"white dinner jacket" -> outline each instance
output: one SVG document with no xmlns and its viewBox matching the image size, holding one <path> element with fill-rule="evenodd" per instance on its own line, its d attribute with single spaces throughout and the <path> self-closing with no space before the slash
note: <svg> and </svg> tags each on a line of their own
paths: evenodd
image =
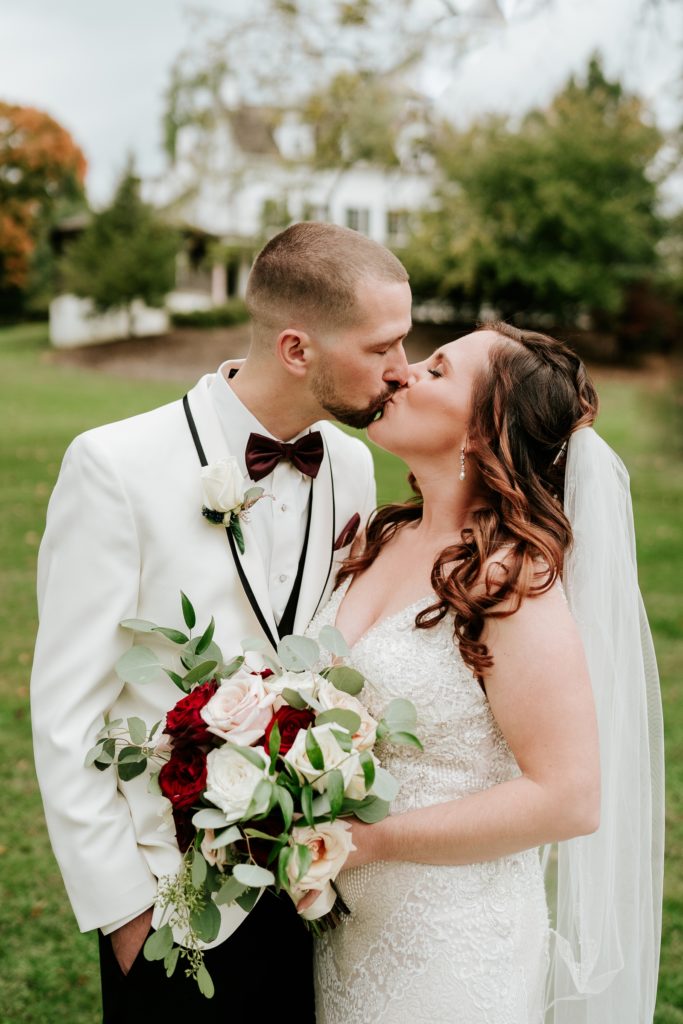
<svg viewBox="0 0 683 1024">
<path fill-rule="evenodd" d="M 134 640 L 133 634 L 118 625 L 125 618 L 141 618 L 184 630 L 179 591 L 183 590 L 195 605 L 198 631 L 216 616 L 215 639 L 227 659 L 241 652 L 240 640 L 263 633 L 239 579 L 225 530 L 203 518 L 199 459 L 180 400 L 147 413 L 90 430 L 76 438 L 67 450 L 50 503 L 38 564 L 39 627 L 31 683 L 35 760 L 50 837 L 79 926 L 84 932 L 122 919 L 154 901 L 158 877 L 176 872 L 181 859 L 172 829 L 162 825 L 163 798 L 148 792 L 146 773 L 127 783 L 117 783 L 115 771 L 84 767 L 84 758 L 108 712 L 111 719 L 138 716 L 151 726 L 182 696 L 166 677 L 144 685 L 122 684 L 113 668 Z M 348 546 L 333 553 L 333 541 L 356 512 L 364 522 L 376 503 L 371 454 L 363 444 L 327 422 L 316 424 L 323 434 L 326 452 L 313 488 L 310 537 L 294 630 L 300 634 L 332 590 L 336 564 L 348 554 Z M 209 464 L 231 454 L 208 393 L 214 376 L 207 375 L 189 392 L 189 404 Z M 263 614 L 277 637 L 264 568 L 248 523 L 243 528 L 246 550 L 240 561 Z M 221 908 L 223 921 L 216 944 L 224 940 L 242 921 L 245 913 L 236 906 Z M 154 634 L 146 634 L 140 641 L 156 650 L 165 666 L 173 663 L 174 647 Z"/>
</svg>

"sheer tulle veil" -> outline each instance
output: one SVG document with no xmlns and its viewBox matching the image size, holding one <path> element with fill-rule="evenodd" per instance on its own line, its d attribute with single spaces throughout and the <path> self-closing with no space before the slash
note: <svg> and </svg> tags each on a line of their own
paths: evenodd
<svg viewBox="0 0 683 1024">
<path fill-rule="evenodd" d="M 651 1024 L 655 1005 L 660 948 L 664 831 L 663 734 L 660 689 L 651 636 L 638 585 L 633 519 L 628 475 L 623 463 L 591 427 L 577 429 L 568 442 L 565 484 L 565 508 L 575 540 L 566 560 L 563 581 L 568 603 L 579 628 L 586 653 L 597 710 L 600 743 L 602 799 L 600 828 L 593 834 L 548 847 L 543 851 L 552 928 L 551 959 L 546 997 L 546 1024 Z"/>
</svg>

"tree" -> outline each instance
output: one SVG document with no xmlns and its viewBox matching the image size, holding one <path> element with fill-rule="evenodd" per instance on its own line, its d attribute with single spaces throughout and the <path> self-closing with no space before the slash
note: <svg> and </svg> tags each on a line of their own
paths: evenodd
<svg viewBox="0 0 683 1024">
<path fill-rule="evenodd" d="M 500 308 L 506 314 L 541 311 L 572 319 L 580 309 L 614 316 L 620 310 L 627 285 L 653 273 L 661 224 L 657 211 L 657 183 L 650 169 L 663 138 L 650 121 L 641 101 L 605 78 L 598 59 L 592 59 L 584 82 L 572 79 L 546 110 L 533 111 L 517 127 L 492 118 L 460 133 L 445 125 L 436 151 L 443 178 L 432 210 L 425 214 L 405 256 L 418 290 Z"/>
<path fill-rule="evenodd" d="M 86 168 L 85 157 L 68 132 L 47 114 L 35 109 L 0 102 L 0 292 L 11 290 L 23 291 L 28 286 L 34 253 L 44 238 L 55 215 L 64 210 L 83 205 L 85 201 L 83 187 Z"/>
<path fill-rule="evenodd" d="M 148 305 L 160 307 L 175 283 L 175 258 L 179 244 L 178 236 L 159 219 L 152 207 L 142 201 L 137 177 L 130 168 L 122 178 L 110 207 L 94 215 L 89 226 L 67 252 L 62 268 L 66 287 L 79 296 L 91 299 L 96 309 L 102 312 L 114 309 L 125 309 L 128 313 L 129 335 L 134 333 L 132 303 L 139 298 Z"/>
</svg>

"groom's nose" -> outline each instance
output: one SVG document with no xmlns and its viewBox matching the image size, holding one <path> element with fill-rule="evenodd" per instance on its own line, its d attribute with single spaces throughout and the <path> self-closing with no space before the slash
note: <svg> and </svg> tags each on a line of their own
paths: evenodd
<svg viewBox="0 0 683 1024">
<path fill-rule="evenodd" d="M 383 380 L 389 384 L 393 383 L 400 387 L 404 386 L 407 382 L 409 370 L 409 366 L 403 346 L 403 342 L 391 348 L 392 357 L 383 374 Z"/>
</svg>

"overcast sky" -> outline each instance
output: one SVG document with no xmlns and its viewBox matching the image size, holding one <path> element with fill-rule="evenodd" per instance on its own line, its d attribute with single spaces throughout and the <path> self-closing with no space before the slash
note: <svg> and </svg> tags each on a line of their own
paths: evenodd
<svg viewBox="0 0 683 1024">
<path fill-rule="evenodd" d="M 0 99 L 43 108 L 67 128 L 84 151 L 89 162 L 88 185 L 90 197 L 95 204 L 107 201 L 129 151 L 135 152 L 139 171 L 148 176 L 163 168 L 160 123 L 169 70 L 175 56 L 189 42 L 185 0 L 59 0 L 0 0 Z M 650 101 L 661 124 L 668 128 L 681 121 L 683 3 L 660 0 L 664 11 L 643 18 L 644 0 L 550 0 L 534 18 L 524 17 L 524 8 L 541 0 L 501 0 L 501 6 L 513 15 L 490 33 L 488 40 L 457 65 L 433 69 L 423 84 L 448 114 L 462 123 L 489 109 L 514 114 L 550 98 L 572 71 L 582 71 L 592 51 L 601 50 L 609 75 L 618 76 Z M 210 6 L 217 10 L 242 9 L 242 0 L 213 0 Z"/>
</svg>

